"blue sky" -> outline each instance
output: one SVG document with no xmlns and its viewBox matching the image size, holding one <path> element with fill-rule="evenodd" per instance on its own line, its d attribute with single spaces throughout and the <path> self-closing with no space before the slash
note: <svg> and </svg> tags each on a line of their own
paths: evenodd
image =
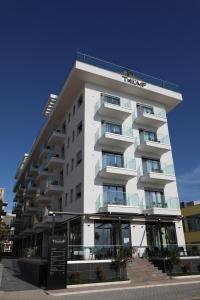
<svg viewBox="0 0 200 300">
<path fill-rule="evenodd" d="M 103 0 L 99 1 L 33 0 L 1 0 L 0 17 L 0 101 L 1 105 L 0 132 L 1 143 L 0 152 L 0 186 L 6 187 L 6 199 L 11 209 L 13 199 L 12 188 L 14 184 L 14 176 L 18 165 L 24 152 L 29 152 L 34 140 L 42 123 L 42 111 L 50 92 L 58 94 L 65 80 L 76 51 L 80 51 L 166 80 L 171 81 L 180 85 L 183 93 L 184 101 L 168 116 L 176 171 L 178 177 L 180 200 L 189 200 L 200 199 L 200 162 L 199 158 L 200 148 L 199 130 L 200 120 L 199 74 L 200 64 L 200 20 L 199 16 L 200 4 L 198 0 L 138 1 L 132 0 L 123 1 Z"/>
</svg>

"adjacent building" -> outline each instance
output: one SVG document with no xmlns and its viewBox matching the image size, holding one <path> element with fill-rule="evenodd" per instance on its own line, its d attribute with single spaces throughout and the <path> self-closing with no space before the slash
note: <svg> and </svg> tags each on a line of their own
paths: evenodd
<svg viewBox="0 0 200 300">
<path fill-rule="evenodd" d="M 187 244 L 200 244 L 200 201 L 191 201 L 189 202 L 182 202 L 181 205 L 181 211 L 183 216 L 183 220 L 185 236 L 185 240 Z"/>
<path fill-rule="evenodd" d="M 87 249 L 92 257 L 99 258 L 103 257 L 102 252 L 108 257 L 110 252 L 117 245 L 135 248 L 142 251 L 147 247 L 153 247 L 160 248 L 175 245 L 183 246 L 185 242 L 182 224 L 181 215 L 168 126 L 167 114 L 183 101 L 179 88 L 175 85 L 83 54 L 78 53 L 64 85 L 59 95 L 50 95 L 44 110 L 46 121 L 35 141 L 30 153 L 25 155 L 16 174 L 16 183 L 14 189 L 16 196 L 14 200 L 16 217 L 15 224 L 15 237 L 16 249 L 32 248 L 43 256 L 47 254 L 48 239 L 52 232 L 52 224 L 54 220 L 56 234 L 65 234 L 68 238 L 68 242 L 72 247 L 80 245 Z M 50 216 L 49 211 L 72 213 L 72 216 Z M 70 250 L 70 255 L 80 255 L 80 252 L 74 252 Z"/>
<path fill-rule="evenodd" d="M 10 213 L 6 213 L 6 215 L 2 217 L 1 230 L 1 238 L 2 252 L 6 254 L 11 253 L 12 253 L 14 232 L 14 226 L 15 214 Z"/>
</svg>

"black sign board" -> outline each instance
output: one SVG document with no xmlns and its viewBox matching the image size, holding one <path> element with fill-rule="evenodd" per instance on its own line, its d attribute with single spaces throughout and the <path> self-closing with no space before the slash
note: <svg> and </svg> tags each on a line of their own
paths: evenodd
<svg viewBox="0 0 200 300">
<path fill-rule="evenodd" d="M 47 283 L 47 289 L 57 289 L 66 288 L 67 274 L 67 246 L 66 248 L 67 243 L 66 239 L 63 237 L 54 237 L 50 239 L 49 252 L 48 266 Z"/>
</svg>

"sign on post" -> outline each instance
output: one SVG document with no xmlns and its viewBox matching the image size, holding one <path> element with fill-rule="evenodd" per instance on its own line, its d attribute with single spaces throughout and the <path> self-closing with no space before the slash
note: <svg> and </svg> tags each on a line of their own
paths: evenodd
<svg viewBox="0 0 200 300">
<path fill-rule="evenodd" d="M 50 239 L 50 241 L 48 266 L 47 281 L 47 289 L 57 289 L 66 288 L 67 274 L 67 242 L 65 238 L 63 237 L 54 237 Z"/>
</svg>

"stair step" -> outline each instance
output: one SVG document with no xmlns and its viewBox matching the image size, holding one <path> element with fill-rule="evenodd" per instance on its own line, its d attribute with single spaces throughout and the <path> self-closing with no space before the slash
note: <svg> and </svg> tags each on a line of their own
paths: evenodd
<svg viewBox="0 0 200 300">
<path fill-rule="evenodd" d="M 127 271 L 129 279 L 134 282 L 142 282 L 142 281 L 146 282 L 151 281 L 168 280 L 169 278 L 166 273 L 163 273 L 162 270 L 161 270 L 154 266 L 151 262 L 146 259 L 136 258 L 130 263 L 128 263 L 127 267 Z"/>
</svg>

